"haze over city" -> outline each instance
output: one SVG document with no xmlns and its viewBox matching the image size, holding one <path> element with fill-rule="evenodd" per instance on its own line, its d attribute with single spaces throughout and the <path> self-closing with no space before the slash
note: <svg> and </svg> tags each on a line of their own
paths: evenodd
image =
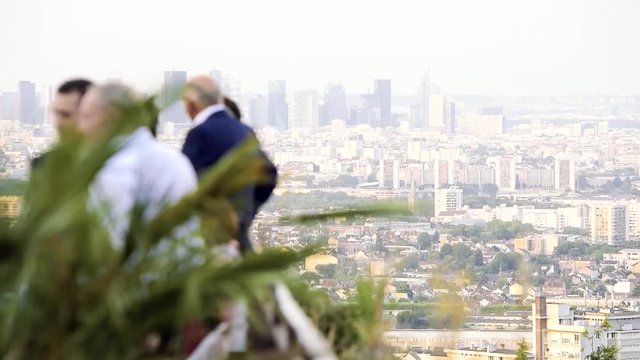
<svg viewBox="0 0 640 360">
<path fill-rule="evenodd" d="M 0 89 L 10 89 L 20 80 L 28 79 L 40 83 L 55 84 L 72 75 L 83 75 L 98 80 L 115 77 L 124 78 L 145 90 L 155 89 L 163 81 L 157 74 L 166 70 L 186 70 L 192 73 L 207 72 L 212 68 L 222 69 L 240 79 L 247 90 L 265 91 L 267 79 L 287 79 L 291 89 L 322 89 L 327 82 L 343 82 L 350 94 L 371 90 L 370 81 L 376 78 L 392 78 L 394 94 L 410 95 L 416 92 L 416 79 L 429 70 L 434 80 L 451 94 L 527 95 L 640 94 L 640 49 L 635 45 L 640 26 L 634 16 L 640 12 L 640 3 L 632 0 L 600 1 L 509 1 L 505 0 L 403 1 L 396 3 L 377 1 L 229 1 L 136 1 L 24 0 L 19 2 L 3 1 L 0 5 L 0 56 L 4 70 L 0 76 Z"/>
</svg>

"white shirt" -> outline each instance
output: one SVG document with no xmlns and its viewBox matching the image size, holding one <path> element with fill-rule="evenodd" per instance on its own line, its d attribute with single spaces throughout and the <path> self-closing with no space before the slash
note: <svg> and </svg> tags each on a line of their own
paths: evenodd
<svg viewBox="0 0 640 360">
<path fill-rule="evenodd" d="M 111 235 L 115 247 L 122 247 L 128 230 L 132 211 L 137 204 L 144 208 L 143 219 L 149 221 L 155 217 L 164 206 L 175 203 L 197 188 L 197 177 L 188 159 L 182 154 L 166 146 L 155 139 L 147 128 L 140 128 L 124 139 L 122 147 L 112 157 L 107 160 L 102 169 L 98 173 L 90 190 L 92 205 L 96 206 L 106 225 Z M 193 230 L 198 224 L 190 224 L 189 231 Z M 188 230 L 182 228 L 181 233 Z"/>
<path fill-rule="evenodd" d="M 224 104 L 216 104 L 209 106 L 204 109 L 200 112 L 198 113 L 194 119 L 194 126 L 197 126 L 201 124 L 207 120 L 210 116 L 218 112 L 222 111 L 226 111 L 226 108 Z"/>
</svg>

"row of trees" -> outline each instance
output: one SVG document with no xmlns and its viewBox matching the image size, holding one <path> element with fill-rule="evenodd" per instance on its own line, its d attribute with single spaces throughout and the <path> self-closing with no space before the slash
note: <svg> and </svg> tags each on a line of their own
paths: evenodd
<svg viewBox="0 0 640 360">
<path fill-rule="evenodd" d="M 486 226 L 468 225 L 461 225 L 445 226 L 442 230 L 443 233 L 450 234 L 456 236 L 462 236 L 470 239 L 473 241 L 504 240 L 512 239 L 521 236 L 536 232 L 533 226 L 529 224 L 524 224 L 518 221 L 509 222 L 505 222 L 498 220 L 490 221 Z"/>
</svg>

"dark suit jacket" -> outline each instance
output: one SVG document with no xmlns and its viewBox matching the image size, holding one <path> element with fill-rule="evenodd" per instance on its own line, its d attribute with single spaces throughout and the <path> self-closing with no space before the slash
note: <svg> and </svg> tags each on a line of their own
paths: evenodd
<svg viewBox="0 0 640 360">
<path fill-rule="evenodd" d="M 224 111 L 220 111 L 211 115 L 207 120 L 190 130 L 186 138 L 183 148 L 183 152 L 190 160 L 199 176 L 211 168 L 232 149 L 254 134 L 252 129 Z M 236 198 L 232 199 L 238 213 L 240 232 L 238 238 L 243 251 L 252 248 L 248 239 L 247 231 L 258 210 L 270 197 L 275 187 L 277 180 L 277 170 L 273 164 L 261 150 L 259 155 L 264 157 L 266 166 L 265 171 L 269 174 L 270 182 L 250 187 Z"/>
</svg>

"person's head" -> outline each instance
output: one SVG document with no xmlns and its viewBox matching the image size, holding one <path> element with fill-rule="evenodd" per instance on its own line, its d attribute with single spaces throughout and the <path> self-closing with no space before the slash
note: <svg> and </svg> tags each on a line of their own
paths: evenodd
<svg viewBox="0 0 640 360">
<path fill-rule="evenodd" d="M 224 104 L 230 112 L 236 119 L 241 120 L 242 116 L 240 109 L 236 102 L 225 96 L 224 99 Z"/>
<path fill-rule="evenodd" d="M 74 79 L 65 82 L 59 86 L 54 97 L 51 110 L 54 124 L 60 133 L 63 133 L 66 129 L 75 127 L 78 115 L 80 104 L 83 97 L 92 85 L 90 81 L 83 79 Z"/>
<path fill-rule="evenodd" d="M 139 96 L 129 87 L 125 85 L 117 83 L 111 83 L 93 87 L 86 94 L 81 103 L 78 120 L 78 127 L 81 132 L 90 138 L 100 137 L 105 131 L 111 125 L 120 118 L 121 112 L 125 107 L 131 106 L 138 100 Z"/>
<path fill-rule="evenodd" d="M 218 86 L 210 77 L 204 76 L 199 76 L 190 80 L 186 85 L 183 92 L 182 97 L 185 110 L 191 119 L 193 119 L 203 110 L 212 105 L 224 103 L 224 99 Z"/>
</svg>

